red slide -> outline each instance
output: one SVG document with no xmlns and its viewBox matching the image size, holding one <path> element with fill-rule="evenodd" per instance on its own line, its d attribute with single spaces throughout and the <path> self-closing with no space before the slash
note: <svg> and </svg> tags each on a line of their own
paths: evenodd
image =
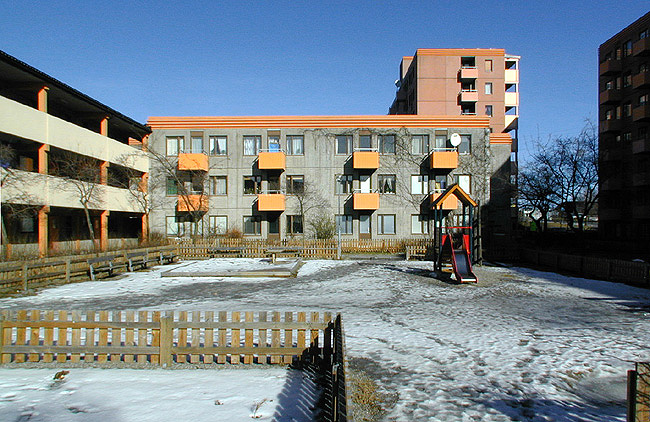
<svg viewBox="0 0 650 422">
<path fill-rule="evenodd" d="M 463 234 L 463 242 L 460 249 L 455 249 L 450 235 L 444 235 L 441 250 L 441 259 L 446 255 L 450 257 L 452 268 L 458 282 L 461 283 L 471 282 L 475 283 L 479 282 L 477 276 L 473 273 L 471 263 L 469 248 L 469 236 Z"/>
</svg>

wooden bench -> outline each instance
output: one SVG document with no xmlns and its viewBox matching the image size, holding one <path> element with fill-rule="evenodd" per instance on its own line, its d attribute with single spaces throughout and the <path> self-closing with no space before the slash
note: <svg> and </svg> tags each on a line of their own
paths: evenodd
<svg viewBox="0 0 650 422">
<path fill-rule="evenodd" d="M 139 266 L 143 269 L 147 269 L 147 264 L 148 252 L 133 252 L 131 253 L 127 253 L 126 256 L 127 261 L 126 264 L 128 272 L 133 272 L 135 266 Z"/>
<path fill-rule="evenodd" d="M 115 258 L 114 256 L 99 256 L 101 257 L 90 258 L 86 260 L 89 266 L 88 272 L 90 276 L 91 280 L 95 281 L 95 273 L 102 272 L 107 272 L 109 277 L 113 275 L 114 267 L 113 262 Z"/>
<path fill-rule="evenodd" d="M 244 247 L 212 247 L 207 249 L 207 253 L 210 258 L 214 258 L 218 255 L 233 255 L 237 257 L 241 257 Z"/>
<path fill-rule="evenodd" d="M 174 251 L 175 250 L 169 250 L 167 251 L 159 251 L 159 261 L 160 265 L 163 265 L 166 261 L 168 265 L 174 263 L 174 260 L 178 257 Z"/>
<path fill-rule="evenodd" d="M 276 248 L 267 248 L 266 250 L 267 256 L 270 256 L 272 263 L 275 263 L 279 254 L 295 254 L 299 257 L 302 252 L 302 247 L 278 247 Z"/>
</svg>

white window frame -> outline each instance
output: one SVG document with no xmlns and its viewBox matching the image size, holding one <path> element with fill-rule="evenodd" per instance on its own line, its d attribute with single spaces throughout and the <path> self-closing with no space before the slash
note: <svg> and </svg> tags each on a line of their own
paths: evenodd
<svg viewBox="0 0 650 422">
<path fill-rule="evenodd" d="M 396 214 L 378 214 L 378 234 L 387 235 L 395 235 L 397 231 L 396 228 Z M 393 225 L 393 230 L 394 231 L 390 232 L 386 230 L 386 221 L 392 218 Z"/>
<path fill-rule="evenodd" d="M 287 155 L 304 155 L 304 135 L 287 135 L 286 139 L 287 145 Z"/>
<path fill-rule="evenodd" d="M 257 156 L 261 148 L 261 135 L 244 135 L 243 138 L 243 156 Z M 250 150 L 250 145 L 248 149 L 246 144 L 253 141 L 253 151 Z"/>
<path fill-rule="evenodd" d="M 411 175 L 411 194 L 417 195 L 428 194 L 429 175 L 419 175 Z"/>
<path fill-rule="evenodd" d="M 336 214 L 336 229 L 338 234 L 339 226 L 342 234 L 353 234 L 353 216 L 348 214 Z"/>
<path fill-rule="evenodd" d="M 421 214 L 411 214 L 411 234 L 428 234 L 428 216 Z"/>
<path fill-rule="evenodd" d="M 226 234 L 228 229 L 228 216 L 224 215 L 213 215 L 209 217 L 209 225 L 211 234 L 222 235 Z M 219 219 L 223 221 L 223 223 L 219 223 Z"/>
<path fill-rule="evenodd" d="M 352 153 L 352 143 L 353 139 L 351 135 L 337 135 L 335 138 L 335 154 L 338 155 L 348 155 Z M 346 141 L 345 142 L 345 150 L 343 151 L 339 148 L 341 144 L 340 145 L 340 140 Z"/>
<path fill-rule="evenodd" d="M 214 135 L 209 137 L 209 152 L 211 156 L 220 156 L 227 155 L 227 151 L 228 149 L 227 144 L 228 144 L 227 140 L 227 136 L 223 135 Z M 223 141 L 223 149 L 220 148 L 220 141 Z"/>
<path fill-rule="evenodd" d="M 228 187 L 227 176 L 219 175 L 213 175 L 215 176 L 210 176 L 210 195 L 215 196 L 224 196 L 228 194 Z M 217 188 L 218 188 L 217 180 L 224 180 L 224 184 L 225 192 L 223 193 L 219 193 Z"/>
</svg>

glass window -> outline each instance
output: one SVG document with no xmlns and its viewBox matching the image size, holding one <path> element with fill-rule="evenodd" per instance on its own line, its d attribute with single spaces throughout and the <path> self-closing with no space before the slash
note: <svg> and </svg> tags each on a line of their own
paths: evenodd
<svg viewBox="0 0 650 422">
<path fill-rule="evenodd" d="M 210 216 L 209 221 L 210 233 L 217 235 L 224 235 L 227 231 L 227 216 Z"/>
<path fill-rule="evenodd" d="M 428 194 L 428 175 L 411 175 L 411 194 Z"/>
<path fill-rule="evenodd" d="M 371 216 L 367 214 L 360 214 L 359 217 L 359 233 L 362 234 L 370 234 L 371 232 Z"/>
<path fill-rule="evenodd" d="M 392 194 L 396 193 L 396 175 L 378 175 L 379 193 Z"/>
<path fill-rule="evenodd" d="M 277 136 L 269 136 L 268 139 L 268 151 L 271 152 L 279 152 L 281 151 L 280 142 L 280 138 Z"/>
<path fill-rule="evenodd" d="M 448 142 L 447 136 L 445 135 L 436 135 L 435 138 L 435 149 L 439 149 L 437 150 L 448 148 L 451 146 Z"/>
<path fill-rule="evenodd" d="M 268 225 L 268 234 L 279 234 L 280 232 L 280 220 L 279 216 L 276 216 L 268 215 L 267 219 Z"/>
<path fill-rule="evenodd" d="M 471 194 L 471 179 L 470 175 L 457 175 L 456 177 L 459 187 L 468 194 Z"/>
<path fill-rule="evenodd" d="M 487 95 L 491 95 L 493 92 L 493 84 L 490 82 L 486 82 L 485 85 L 485 94 Z"/>
<path fill-rule="evenodd" d="M 209 145 L 210 155 L 227 155 L 227 136 L 209 136 Z"/>
<path fill-rule="evenodd" d="M 196 174 L 191 176 L 189 191 L 193 194 L 202 194 L 204 191 L 204 183 L 205 179 L 203 175 L 199 174 Z"/>
<path fill-rule="evenodd" d="M 20 229 L 21 233 L 34 233 L 35 231 L 35 219 L 31 216 L 26 216 L 22 217 L 19 217 Z"/>
<path fill-rule="evenodd" d="M 261 136 L 244 136 L 243 140 L 244 144 L 244 155 L 257 155 L 261 147 Z"/>
<path fill-rule="evenodd" d="M 493 70 L 493 60 L 489 59 L 486 59 L 485 62 L 485 71 L 488 72 L 492 72 Z"/>
<path fill-rule="evenodd" d="M 383 154 L 395 154 L 395 135 L 380 135 L 379 138 L 379 152 Z"/>
<path fill-rule="evenodd" d="M 167 179 L 166 188 L 167 196 L 174 196 L 178 194 L 178 187 L 176 179 L 169 177 Z"/>
<path fill-rule="evenodd" d="M 184 149 L 184 136 L 168 136 L 166 139 L 166 152 L 167 156 L 177 156 L 180 151 L 181 153 Z"/>
<path fill-rule="evenodd" d="M 359 138 L 359 146 L 361 150 L 371 150 L 372 148 L 372 140 L 371 135 L 360 135 Z"/>
<path fill-rule="evenodd" d="M 630 117 L 632 114 L 632 107 L 631 103 L 627 103 L 623 105 L 623 116 L 626 117 Z"/>
<path fill-rule="evenodd" d="M 425 215 L 411 215 L 411 234 L 428 234 L 428 217 Z"/>
<path fill-rule="evenodd" d="M 353 233 L 352 224 L 352 215 L 338 215 L 336 216 L 337 226 L 337 234 L 340 228 L 340 234 L 351 234 Z"/>
<path fill-rule="evenodd" d="M 191 136 L 191 148 L 190 152 L 193 153 L 202 153 L 203 151 L 203 137 L 201 136 L 197 136 L 193 135 L 195 136 Z"/>
<path fill-rule="evenodd" d="M 632 44 L 633 44 L 631 40 L 627 40 L 623 45 L 623 56 L 627 56 L 631 55 L 632 51 Z"/>
<path fill-rule="evenodd" d="M 395 215 L 378 215 L 379 234 L 396 234 L 395 223 Z"/>
<path fill-rule="evenodd" d="M 288 135 L 287 138 L 287 155 L 304 155 L 304 137 L 301 135 Z"/>
<path fill-rule="evenodd" d="M 352 147 L 352 136 L 346 135 L 336 136 L 336 154 L 341 155 L 347 155 L 351 153 Z"/>
<path fill-rule="evenodd" d="M 485 115 L 488 116 L 493 116 L 493 106 L 491 105 L 485 105 Z"/>
<path fill-rule="evenodd" d="M 243 216 L 243 221 L 244 235 L 257 235 L 261 234 L 261 220 L 260 216 Z"/>
<path fill-rule="evenodd" d="M 303 234 L 303 224 L 301 215 L 287 215 L 287 227 L 286 232 L 289 234 Z"/>
<path fill-rule="evenodd" d="M 447 176 L 445 175 L 435 175 L 434 178 L 434 189 L 438 191 L 447 189 Z"/>
<path fill-rule="evenodd" d="M 261 193 L 261 176 L 243 176 L 244 186 L 244 194 L 247 195 L 253 194 L 257 194 Z"/>
<path fill-rule="evenodd" d="M 352 185 L 353 175 L 337 175 L 335 180 L 336 184 L 336 194 L 348 194 L 352 193 Z"/>
<path fill-rule="evenodd" d="M 421 155 L 428 154 L 429 150 L 429 139 L 428 135 L 413 135 L 411 138 L 411 153 L 415 155 Z"/>
<path fill-rule="evenodd" d="M 632 82 L 632 75 L 628 73 L 629 74 L 627 74 L 623 76 L 622 85 L 624 88 L 627 87 L 631 86 Z"/>
<path fill-rule="evenodd" d="M 470 154 L 471 150 L 471 135 L 461 135 L 461 142 L 459 146 L 458 147 L 458 152 L 461 154 Z"/>
<path fill-rule="evenodd" d="M 302 193 L 304 190 L 304 175 L 287 175 L 287 193 L 291 194 L 292 193 Z"/>
<path fill-rule="evenodd" d="M 227 195 L 227 176 L 210 176 L 210 195 Z"/>
<path fill-rule="evenodd" d="M 174 216 L 167 216 L 166 219 L 166 234 L 169 236 L 178 236 L 182 235 L 182 231 L 181 227 L 182 227 L 177 221 L 176 217 Z"/>
</svg>

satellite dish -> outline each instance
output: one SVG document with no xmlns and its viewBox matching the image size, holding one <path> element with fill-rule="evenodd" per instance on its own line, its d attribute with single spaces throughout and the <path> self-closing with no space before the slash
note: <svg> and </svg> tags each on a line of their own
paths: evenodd
<svg viewBox="0 0 650 422">
<path fill-rule="evenodd" d="M 457 133 L 453 133 L 450 138 L 450 142 L 453 147 L 458 147 L 461 143 L 461 136 Z"/>
</svg>

